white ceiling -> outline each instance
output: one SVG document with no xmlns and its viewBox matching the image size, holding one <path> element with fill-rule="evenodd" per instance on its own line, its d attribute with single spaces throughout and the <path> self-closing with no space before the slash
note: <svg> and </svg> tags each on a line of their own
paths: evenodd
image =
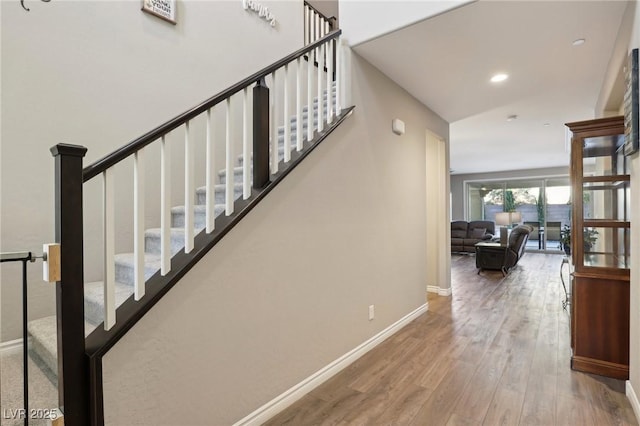
<svg viewBox="0 0 640 426">
<path fill-rule="evenodd" d="M 374 65 L 423 103 L 450 123 L 450 148 L 452 173 L 457 174 L 561 166 L 569 165 L 564 123 L 592 118 L 627 3 L 623 1 L 486 1 L 482 0 L 422 21 L 405 28 L 355 46 L 355 51 Z M 497 72 L 507 72 L 510 77 L 504 82 L 497 84 L 488 81 Z M 580 46 L 573 46 L 571 42 L 581 37 L 587 41 Z M 508 123 L 507 117 L 514 114 L 519 117 Z"/>
</svg>

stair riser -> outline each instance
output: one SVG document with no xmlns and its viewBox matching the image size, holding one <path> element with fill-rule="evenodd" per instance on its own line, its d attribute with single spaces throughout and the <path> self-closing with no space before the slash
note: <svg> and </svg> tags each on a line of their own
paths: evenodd
<svg viewBox="0 0 640 426">
<path fill-rule="evenodd" d="M 337 104 L 337 100 L 334 93 L 332 97 L 332 102 L 334 106 Z M 314 99 L 312 106 L 315 110 L 317 107 L 318 103 L 317 99 Z M 327 97 L 325 96 L 327 95 L 323 96 L 323 105 L 326 106 L 327 102 Z M 308 103 L 306 102 L 304 102 L 302 106 L 305 110 L 308 108 Z"/>
<path fill-rule="evenodd" d="M 242 155 L 240 155 L 237 160 L 237 163 L 239 167 L 242 167 L 244 164 L 244 159 Z M 279 151 L 278 160 L 281 161 L 284 159 L 284 146 L 281 150 L 280 148 Z M 293 151 L 296 149 L 294 144 L 291 145 Z"/>
<path fill-rule="evenodd" d="M 203 229 L 206 225 L 206 215 L 204 211 L 200 212 L 196 211 L 194 214 L 194 224 L 196 229 Z M 172 212 L 172 222 L 171 227 L 184 227 L 185 223 L 184 216 L 184 211 L 178 212 Z"/>
<path fill-rule="evenodd" d="M 318 103 L 314 102 L 312 106 L 314 115 L 317 115 L 318 107 Z M 302 113 L 306 115 L 308 111 L 308 105 L 306 104 L 302 106 Z M 337 103 L 335 99 L 333 99 L 332 107 L 334 111 L 337 109 Z M 326 97 L 323 103 L 323 110 L 326 114 L 327 106 Z M 293 112 L 295 115 L 295 108 L 294 106 L 294 110 L 289 112 Z"/>
<path fill-rule="evenodd" d="M 297 120 L 293 119 L 292 118 L 290 130 L 294 134 L 297 130 Z M 303 131 L 305 137 L 308 127 L 308 122 L 305 117 L 303 124 Z M 278 136 L 280 136 L 284 135 L 285 130 L 284 126 L 280 126 L 278 130 Z M 314 116 L 313 128 L 315 129 L 317 126 L 317 118 L 318 117 Z"/>
<path fill-rule="evenodd" d="M 242 174 L 237 174 L 237 172 L 234 176 L 234 183 L 236 184 L 241 183 L 243 182 L 243 178 Z M 220 182 L 222 183 L 226 183 L 226 174 L 222 173 L 224 174 L 219 175 Z M 253 178 L 251 174 L 249 178 L 252 183 Z"/>
<path fill-rule="evenodd" d="M 89 323 L 96 326 L 104 321 L 104 291 L 98 291 L 91 294 L 85 294 L 84 306 L 85 312 L 85 320 Z M 120 306 L 125 300 L 133 294 L 133 287 L 124 287 L 116 284 L 116 289 L 115 298 L 116 306 Z"/>
<path fill-rule="evenodd" d="M 29 350 L 30 355 L 33 359 L 42 363 L 48 368 L 50 373 L 55 377 L 57 377 L 58 366 L 56 354 L 53 354 L 41 345 L 38 339 L 32 338 L 31 343 Z"/>
<path fill-rule="evenodd" d="M 134 268 L 132 264 L 121 262 L 116 259 L 115 266 L 115 281 L 125 284 L 133 286 L 134 284 Z M 153 275 L 158 271 L 157 267 L 145 265 L 145 282 Z"/>
<path fill-rule="evenodd" d="M 241 168 L 236 168 L 238 167 L 234 168 L 234 183 L 237 184 L 242 184 L 243 182 L 243 169 Z M 222 184 L 226 184 L 226 170 L 223 170 L 218 173 L 218 178 L 220 183 Z M 252 179 L 252 175 L 250 172 L 250 176 L 249 177 L 251 181 Z"/>
<path fill-rule="evenodd" d="M 226 191 L 224 187 L 216 187 L 215 192 L 215 199 L 214 204 L 226 204 Z M 206 188 L 198 188 L 196 192 L 196 204 L 201 205 L 206 205 Z M 234 187 L 234 201 L 242 197 L 243 191 L 242 186 Z"/>
<path fill-rule="evenodd" d="M 279 140 L 278 155 L 278 161 L 284 160 L 284 154 L 285 150 L 284 143 L 284 138 L 280 136 Z M 295 134 L 292 134 L 290 147 L 292 152 L 297 150 L 297 138 Z M 237 158 L 237 164 L 240 168 L 244 165 L 243 155 L 239 155 Z M 303 138 L 303 142 L 306 142 L 306 132 Z M 236 180 L 236 182 L 243 182 L 241 181 Z"/>
<path fill-rule="evenodd" d="M 284 153 L 285 149 L 284 144 L 284 135 L 281 135 L 278 140 L 278 151 L 279 153 L 278 158 L 281 162 L 284 158 Z M 241 184 L 243 181 L 243 171 L 238 169 L 234 168 L 234 183 Z M 290 139 L 291 143 L 290 145 L 291 151 L 296 150 L 297 139 L 297 135 L 293 132 Z M 226 170 L 223 170 L 218 173 L 219 180 L 221 184 L 226 184 Z M 244 162 L 243 161 L 243 157 L 244 156 L 240 155 L 237 160 L 238 166 L 242 167 Z M 202 203 L 201 201 L 198 201 L 198 205 Z M 224 199 L 219 202 L 223 203 Z"/>
<path fill-rule="evenodd" d="M 204 208 L 200 208 L 199 209 L 197 205 L 194 211 L 194 224 L 196 231 L 196 233 L 205 228 L 206 224 L 206 211 Z M 184 209 L 183 208 L 179 209 L 172 209 L 172 227 L 177 228 L 184 227 Z M 214 217 L 218 217 L 219 215 L 224 214 L 224 205 L 215 205 Z"/>
<path fill-rule="evenodd" d="M 154 254 L 161 255 L 161 239 L 159 235 L 155 234 L 156 235 L 145 235 L 145 252 L 150 254 Z M 173 256 L 183 249 L 185 244 L 184 241 L 184 234 L 182 231 L 181 233 L 171 232 L 171 241 L 170 246 L 171 252 L 171 256 Z"/>
</svg>

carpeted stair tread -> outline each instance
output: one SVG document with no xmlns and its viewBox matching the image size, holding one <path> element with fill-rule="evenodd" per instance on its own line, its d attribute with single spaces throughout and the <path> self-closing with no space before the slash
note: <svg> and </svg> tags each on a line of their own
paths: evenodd
<svg viewBox="0 0 640 426">
<path fill-rule="evenodd" d="M 234 174 L 234 181 L 237 185 L 237 183 L 242 183 L 243 179 L 243 167 L 236 166 L 233 170 Z M 226 169 L 223 169 L 218 172 L 218 178 L 221 183 L 224 184 L 226 183 Z M 252 173 L 250 173 L 249 178 L 252 179 Z"/>
<path fill-rule="evenodd" d="M 284 159 L 284 155 L 285 149 L 284 144 L 280 144 L 278 148 L 278 155 L 279 161 L 283 160 Z M 243 167 L 243 162 L 244 158 L 242 153 L 237 158 L 237 163 L 239 167 Z M 293 152 L 296 148 L 296 140 L 292 140 L 291 149 Z M 253 154 L 251 152 L 250 156 L 251 160 L 253 158 Z M 304 140 L 306 143 L 306 136 Z"/>
<path fill-rule="evenodd" d="M 104 286 L 103 281 L 85 283 L 84 288 L 84 297 L 85 319 L 86 323 L 96 326 L 104 321 Z M 115 299 L 116 307 L 120 306 L 127 298 L 133 294 L 133 286 L 115 281 Z"/>
<path fill-rule="evenodd" d="M 115 281 L 133 286 L 134 282 L 134 253 L 122 253 L 115 255 Z M 161 264 L 160 255 L 145 253 L 145 270 L 144 275 L 146 281 L 160 269 Z"/>
<path fill-rule="evenodd" d="M 217 205 L 219 204 L 223 205 L 226 201 L 226 185 L 222 184 L 216 184 L 214 193 L 215 197 L 214 203 Z M 206 203 L 206 186 L 196 188 L 196 204 L 203 205 Z M 234 200 L 242 197 L 243 191 L 243 184 L 234 184 Z"/>
<path fill-rule="evenodd" d="M 48 368 L 53 376 L 57 376 L 57 326 L 56 315 L 29 321 L 27 325 L 28 334 L 31 338 L 29 352 L 31 357 L 35 360 L 37 364 L 41 364 Z M 85 337 L 95 327 L 85 321 Z"/>
<path fill-rule="evenodd" d="M 194 223 L 196 230 L 202 230 L 206 225 L 206 205 L 195 204 L 194 207 Z M 184 227 L 184 222 L 185 206 L 176 206 L 171 209 L 172 219 L 172 227 Z M 216 204 L 214 207 L 214 216 L 216 217 L 225 212 L 225 204 Z"/>
<path fill-rule="evenodd" d="M 31 321 L 27 324 L 28 334 L 31 338 L 30 353 L 35 353 L 37 356 L 51 372 L 57 372 L 57 326 L 56 315 L 47 317 Z"/>
<path fill-rule="evenodd" d="M 161 255 L 161 228 L 150 228 L 145 231 L 145 253 L 154 254 Z M 170 228 L 170 240 L 171 257 L 182 250 L 185 244 L 184 242 L 185 238 L 185 231 L 184 227 L 177 227 L 173 228 Z M 194 228 L 194 236 L 200 231 L 196 228 Z"/>
</svg>

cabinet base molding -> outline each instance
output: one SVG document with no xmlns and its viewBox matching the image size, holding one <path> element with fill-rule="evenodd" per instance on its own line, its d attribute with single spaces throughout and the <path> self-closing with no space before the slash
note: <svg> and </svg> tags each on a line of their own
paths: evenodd
<svg viewBox="0 0 640 426">
<path fill-rule="evenodd" d="M 629 378 L 629 366 L 585 357 L 577 356 L 572 356 L 571 361 L 571 367 L 573 370 L 600 375 L 617 379 L 623 379 L 625 380 Z"/>
</svg>

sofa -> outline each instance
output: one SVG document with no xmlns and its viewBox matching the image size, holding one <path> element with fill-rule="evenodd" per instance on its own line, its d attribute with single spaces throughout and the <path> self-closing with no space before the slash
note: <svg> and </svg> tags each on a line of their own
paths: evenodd
<svg viewBox="0 0 640 426">
<path fill-rule="evenodd" d="M 493 237 L 495 233 L 495 222 L 491 221 L 453 221 L 451 224 L 451 252 L 456 252 L 475 253 L 475 244 L 482 241 L 490 241 Z"/>
<path fill-rule="evenodd" d="M 502 246 L 498 243 L 494 244 L 482 245 L 476 247 L 476 265 L 479 274 L 483 269 L 500 270 L 505 277 L 509 270 L 514 267 L 523 256 L 525 252 L 525 248 L 530 234 L 534 229 L 528 225 L 518 225 L 510 232 L 507 246 Z"/>
</svg>

